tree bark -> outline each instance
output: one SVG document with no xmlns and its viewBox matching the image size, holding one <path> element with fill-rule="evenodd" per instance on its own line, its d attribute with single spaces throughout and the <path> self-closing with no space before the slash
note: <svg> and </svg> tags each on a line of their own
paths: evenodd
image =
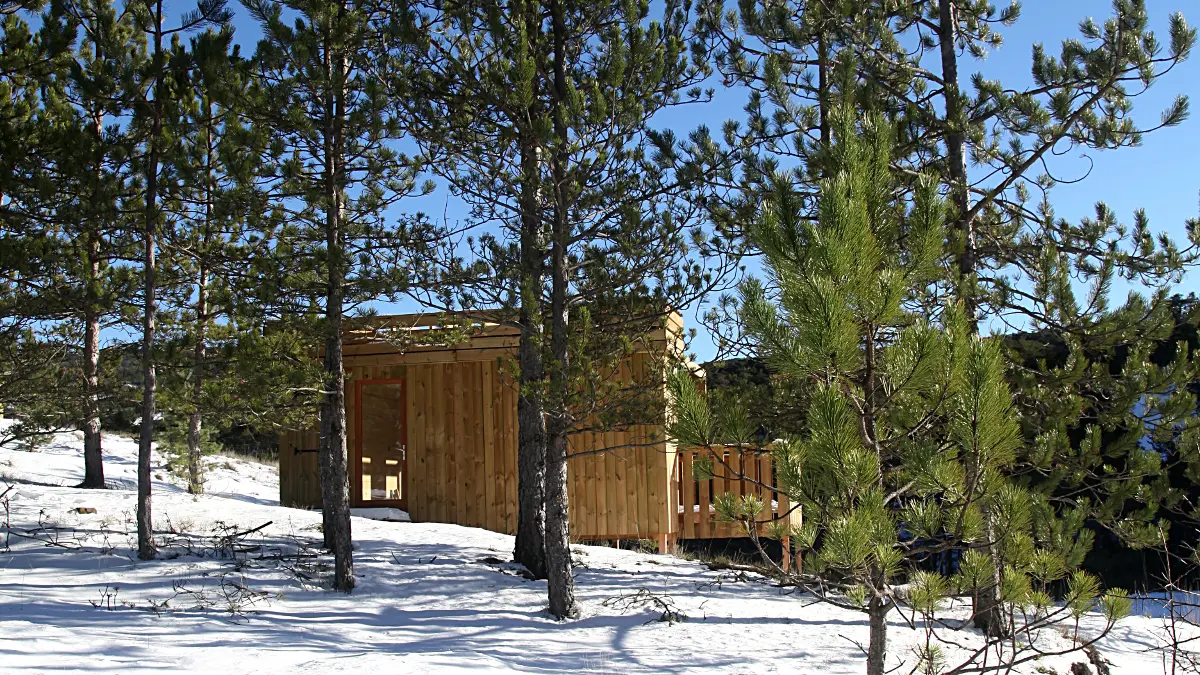
<svg viewBox="0 0 1200 675">
<path fill-rule="evenodd" d="M 869 628 L 869 638 L 867 654 L 867 675 L 885 675 L 885 667 L 887 651 L 887 614 L 890 608 L 879 597 L 873 597 L 868 604 Z"/>
<path fill-rule="evenodd" d="M 565 428 L 560 428 L 560 423 L 554 422 L 556 428 L 547 443 L 546 500 L 546 547 L 549 611 L 557 619 L 577 618 L 580 612 L 575 597 L 569 535 L 567 472 L 568 435 Z"/>
<path fill-rule="evenodd" d="M 966 159 L 965 124 L 957 63 L 956 43 L 958 18 L 955 0 L 939 0 L 939 39 L 945 108 L 945 139 L 947 154 L 947 177 L 950 182 L 951 200 L 955 207 L 955 220 L 953 226 L 959 235 L 961 248 L 957 257 L 957 264 L 964 290 L 962 294 L 966 312 L 973 326 L 977 318 L 978 304 L 974 294 L 974 280 L 977 270 L 976 239 L 973 219 L 970 214 L 970 198 Z"/>
<path fill-rule="evenodd" d="M 208 268 L 204 256 L 208 255 L 208 248 L 211 244 L 214 191 L 213 160 L 214 155 L 212 110 L 211 103 L 205 94 L 200 104 L 205 114 L 204 137 L 205 142 L 204 211 L 202 242 L 197 251 L 198 263 L 196 283 L 196 333 L 193 351 L 193 372 L 192 411 L 189 417 L 188 438 L 188 490 L 190 494 L 202 494 L 204 486 L 202 464 L 202 429 L 203 419 L 202 402 L 205 373 L 207 330 L 209 318 L 208 299 Z"/>
<path fill-rule="evenodd" d="M 995 546 L 996 536 L 995 518 L 990 508 L 983 508 L 985 536 L 989 542 L 985 549 L 991 562 L 988 569 L 989 577 L 984 584 L 972 592 L 973 614 L 973 622 L 976 628 L 993 637 L 1000 637 L 1008 634 L 1002 603 L 1000 602 L 999 593 L 1003 563 Z"/>
<path fill-rule="evenodd" d="M 87 305 L 84 312 L 84 349 L 83 372 L 84 379 L 83 422 L 85 475 L 80 488 L 102 489 L 106 487 L 103 464 L 99 399 L 99 342 L 100 322 L 95 303 L 95 285 L 99 283 L 99 240 L 94 232 L 89 232 L 88 251 L 89 258 L 87 262 L 89 278 L 85 301 Z"/>
<path fill-rule="evenodd" d="M 829 72 L 830 68 L 829 57 L 830 49 L 825 17 L 821 15 L 822 26 L 818 29 L 817 40 L 818 74 L 818 106 L 820 139 L 824 150 L 828 149 L 832 142 L 829 118 L 831 104 L 829 94 Z M 827 167 L 821 166 L 821 177 L 827 177 L 828 173 Z"/>
<path fill-rule="evenodd" d="M 208 312 L 207 268 L 202 262 L 197 277 L 197 300 L 196 309 L 197 331 L 193 354 L 193 408 L 189 417 L 188 436 L 188 493 L 193 494 L 202 494 L 204 485 L 201 465 L 202 457 L 201 437 L 202 431 L 202 401 L 206 355 L 206 347 Z M 206 209 L 210 209 L 211 205 L 206 205 Z"/>
<path fill-rule="evenodd" d="M 541 301 L 544 281 L 544 244 L 540 194 L 540 157 L 534 121 L 537 111 L 535 102 L 527 112 L 528 118 L 518 125 L 521 160 L 520 266 L 519 279 L 521 294 L 519 312 L 520 335 L 518 348 L 519 378 L 518 411 L 518 511 L 513 560 L 525 567 L 535 579 L 545 578 L 547 573 L 545 540 L 546 532 L 545 474 L 547 449 L 546 424 L 543 406 L 544 364 L 543 360 L 544 332 Z M 532 42 L 541 22 L 534 4 L 524 19 Z M 538 87 L 534 84 L 534 97 L 536 101 Z"/>
<path fill-rule="evenodd" d="M 83 408 L 84 460 L 85 475 L 80 488 L 102 489 L 106 487 L 103 464 L 102 437 L 99 402 L 99 343 L 100 321 L 98 304 L 101 267 L 99 224 L 93 220 L 88 224 L 84 321 L 84 360 L 83 364 L 84 386 Z M 94 141 L 99 148 L 103 138 L 103 113 L 93 109 L 92 116 Z M 95 189 L 99 193 L 103 167 L 103 153 L 98 151 L 95 172 Z M 102 47 L 103 43 L 98 37 L 93 44 L 98 58 L 103 54 Z"/>
<path fill-rule="evenodd" d="M 554 121 L 555 143 L 553 162 L 554 198 L 551 264 L 551 357 L 550 383 L 553 405 L 549 417 L 550 432 L 547 444 L 546 479 L 546 547 L 549 605 L 550 613 L 559 620 L 579 617 L 579 609 L 575 599 L 570 551 L 567 478 L 569 411 L 567 406 L 570 386 L 569 311 L 567 302 L 569 278 L 567 253 L 571 234 L 567 202 L 565 168 L 567 153 L 565 57 L 565 26 L 561 1 L 553 0 L 551 6 L 555 61 L 554 66 Z"/>
<path fill-rule="evenodd" d="M 84 418 L 83 422 L 85 475 L 80 487 L 84 488 L 101 489 L 106 487 L 103 464 L 101 423 L 99 405 L 99 318 L 93 310 L 86 310 L 85 317 L 83 374 L 84 376 Z"/>
<path fill-rule="evenodd" d="M 518 349 L 519 371 L 518 424 L 518 512 L 514 560 L 525 567 L 535 578 L 546 578 L 545 519 L 546 430 L 543 406 L 544 365 L 543 361 L 544 335 L 540 296 L 543 284 L 542 227 L 537 191 L 537 158 L 534 150 L 522 148 L 524 181 L 522 185 L 521 245 L 521 302 L 519 317 L 521 329 Z"/>
<path fill-rule="evenodd" d="M 341 334 L 341 313 L 340 306 L 327 312 L 328 330 L 325 343 L 325 391 L 321 408 L 321 429 L 320 468 L 322 487 L 323 519 L 326 524 L 325 539 L 335 558 L 334 589 L 349 593 L 355 585 L 353 561 L 347 461 L 345 394 Z M 329 299 L 340 301 L 340 291 L 329 294 Z"/>
<path fill-rule="evenodd" d="M 153 99 L 150 106 L 152 118 L 146 167 L 144 251 L 144 305 L 142 350 L 143 366 L 143 397 L 137 475 L 137 523 L 138 557 L 144 560 L 152 559 L 157 555 L 153 538 L 151 502 L 151 456 L 154 430 L 156 382 L 154 354 L 156 306 L 156 268 L 157 202 L 159 158 L 159 140 L 162 130 L 161 84 L 163 76 L 163 60 L 162 29 L 163 9 L 161 0 L 154 5 L 154 72 Z"/>
<path fill-rule="evenodd" d="M 345 59 L 339 48 L 336 53 L 327 34 L 324 46 L 324 58 L 329 89 L 326 94 L 324 140 L 325 152 L 326 244 L 328 253 L 326 301 L 326 332 L 324 361 L 325 381 L 321 413 L 320 462 L 326 544 L 333 550 L 335 561 L 334 589 L 349 593 L 355 585 L 350 514 L 345 401 L 345 384 L 342 342 L 342 326 L 345 277 L 345 235 L 343 221 L 345 139 L 343 134 Z M 344 5 L 339 7 L 339 20 L 345 12 Z"/>
<path fill-rule="evenodd" d="M 973 219 L 970 214 L 970 199 L 966 160 L 965 122 L 958 74 L 956 44 L 958 19 L 956 0 L 939 0 L 939 39 L 946 118 L 945 139 L 947 151 L 947 170 L 952 201 L 955 206 L 955 219 L 953 227 L 957 231 L 961 248 L 956 261 L 960 278 L 961 297 L 971 330 L 978 333 L 978 304 L 975 287 L 977 268 L 976 236 Z M 973 592 L 973 620 L 976 627 L 993 636 L 1004 634 L 1004 623 L 999 598 L 1000 566 L 998 552 L 990 542 L 994 541 L 994 519 L 990 509 L 984 507 L 983 514 L 989 543 L 986 550 L 993 563 L 989 581 Z"/>
</svg>

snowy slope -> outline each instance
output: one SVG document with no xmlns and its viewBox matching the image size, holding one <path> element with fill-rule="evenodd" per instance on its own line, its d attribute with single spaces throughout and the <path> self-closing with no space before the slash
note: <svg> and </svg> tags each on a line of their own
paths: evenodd
<svg viewBox="0 0 1200 675">
<path fill-rule="evenodd" d="M 51 442 L 34 453 L 0 447 L 0 478 L 42 483 L 57 486 L 71 486 L 79 484 L 83 479 L 82 432 L 57 433 Z M 275 466 L 218 455 L 204 457 L 206 493 L 264 504 L 278 504 L 279 491 L 278 472 Z M 136 490 L 137 440 L 106 433 L 103 440 L 105 478 L 109 486 L 124 490 Z M 153 490 L 157 493 L 186 492 L 186 481 L 168 473 L 156 451 L 152 456 Z M 0 419 L 0 425 L 12 424 L 12 420 Z"/>
<path fill-rule="evenodd" d="M 545 615 L 545 582 L 526 581 L 505 564 L 513 543 L 509 536 L 459 526 L 353 520 L 359 586 L 350 597 L 320 587 L 329 559 L 306 557 L 319 543 L 319 514 L 275 506 L 278 479 L 271 467 L 217 457 L 208 494 L 194 499 L 168 480 L 155 481 L 154 520 L 163 537 L 163 560 L 141 563 L 133 554 L 135 442 L 106 437 L 106 472 L 121 489 L 85 491 L 69 487 L 81 478 L 81 440 L 61 433 L 50 448 L 36 454 L 0 449 L 0 492 L 9 482 L 12 531 L 11 552 L 0 551 L 0 672 L 140 672 L 161 669 L 201 673 L 564 673 L 862 673 L 865 665 L 857 644 L 867 643 L 865 618 L 784 593 L 757 577 L 714 572 L 700 564 L 671 557 L 580 545 L 577 580 L 584 618 L 559 625 Z M 1126 620 L 1100 648 L 1119 673 L 1162 673 L 1156 646 L 1157 620 L 1137 618 Z M 672 601 L 689 619 L 675 624 L 654 621 L 661 612 L 619 601 L 645 590 Z M 242 541 L 253 545 L 234 560 L 215 558 L 210 534 L 251 529 L 272 523 Z M 917 635 L 893 612 L 890 666 L 906 658 L 910 665 L 893 672 L 909 673 Z M 1047 667 L 1062 675 L 1079 654 L 1027 664 L 1018 673 Z M 977 637 L 965 630 L 953 637 L 970 645 Z"/>
</svg>

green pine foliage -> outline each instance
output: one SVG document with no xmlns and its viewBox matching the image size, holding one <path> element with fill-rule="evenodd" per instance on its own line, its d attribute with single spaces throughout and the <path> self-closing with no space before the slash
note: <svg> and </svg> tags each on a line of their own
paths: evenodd
<svg viewBox="0 0 1200 675">
<path fill-rule="evenodd" d="M 186 483 L 189 493 L 198 494 L 203 492 L 205 474 L 203 458 L 215 455 L 221 448 L 211 427 L 201 428 L 199 443 L 195 444 L 185 420 L 184 424 L 164 422 L 159 433 L 156 448 L 163 458 L 166 469 L 175 477 Z"/>
<path fill-rule="evenodd" d="M 168 231 L 172 278 L 162 315 L 161 402 L 166 427 L 164 440 L 172 449 L 181 443 L 188 448 L 191 460 L 186 462 L 189 490 L 196 494 L 203 489 L 201 458 L 217 435 L 235 427 L 250 426 L 262 432 L 307 426 L 306 414 L 315 408 L 316 364 L 307 356 L 310 349 L 294 330 L 282 325 L 267 333 L 264 319 L 269 310 L 257 305 L 259 280 L 245 276 L 246 261 L 271 248 L 270 230 L 262 225 L 267 199 L 255 182 L 260 175 L 258 159 L 266 150 L 267 135 L 244 122 L 246 110 L 245 92 L 252 77 L 250 62 L 242 57 L 228 28 L 192 37 L 186 50 L 177 45 L 170 73 L 184 113 L 177 119 L 179 142 L 172 147 L 171 159 L 181 186 L 180 196 L 169 207 L 176 225 Z"/>
<path fill-rule="evenodd" d="M 778 577 L 870 617 L 869 672 L 885 669 L 887 615 L 902 603 L 929 620 L 965 594 L 990 618 L 988 643 L 1014 665 L 1026 656 L 1014 635 L 1099 609 L 1112 623 L 1129 601 L 1081 570 L 1101 528 L 1137 549 L 1168 544 L 1171 523 L 1200 523 L 1197 304 L 1172 293 L 1200 257 L 1200 225 L 1189 223 L 1186 243 L 1155 234 L 1143 212 L 1124 222 L 1107 206 L 1074 223 L 1054 214 L 1055 153 L 1122 149 L 1188 117 L 1187 97 L 1176 98 L 1151 125 L 1134 116 L 1138 96 L 1192 54 L 1197 34 L 1178 14 L 1155 36 L 1144 0 L 1114 0 L 1110 18 L 1082 21 L 1076 37 L 1031 51 L 1032 84 L 1016 87 L 966 72 L 1001 45 L 1021 6 L 977 0 L 743 0 L 591 2 L 587 0 L 256 0 L 246 3 L 265 39 L 244 59 L 227 25 L 188 39 L 189 32 L 230 18 L 219 0 L 203 0 L 185 14 L 162 2 L 0 0 L 0 407 L 22 419 L 0 442 L 42 438 L 49 429 L 84 430 L 85 487 L 104 487 L 100 429 L 134 419 L 133 387 L 144 386 L 139 524 L 143 556 L 153 555 L 149 494 L 149 442 L 157 439 L 199 493 L 203 457 L 224 430 L 306 428 L 320 408 L 326 540 L 337 556 L 335 586 L 352 588 L 342 347 L 344 314 L 376 328 L 371 304 L 415 296 L 438 310 L 488 310 L 489 318 L 520 327 L 521 513 L 542 510 L 542 530 L 519 561 L 549 578 L 552 613 L 574 616 L 565 482 L 569 433 L 631 427 L 673 401 L 672 437 L 691 446 L 772 446 L 779 484 L 806 517 L 798 529 L 767 523 L 804 555 L 806 574 L 775 568 Z M 681 371 L 667 391 L 617 378 L 671 312 L 719 290 L 747 248 L 762 254 L 767 274 L 721 302 L 730 343 L 761 358 L 767 369 L 730 374 L 747 392 L 706 395 Z M 657 122 L 674 107 L 707 102 L 712 72 L 748 93 L 746 125 L 726 123 L 722 147 L 702 128 L 684 136 Z M 469 207 L 463 223 L 435 223 L 403 200 L 427 192 L 426 174 L 437 176 Z M 770 508 L 757 497 L 721 496 L 716 507 L 755 540 Z M 931 626 L 917 663 L 927 673 L 950 667 Z M 141 351 L 105 330 L 121 323 L 144 336 Z M 980 329 L 1004 324 L 1021 332 L 980 338 Z M 1118 283 L 1137 291 L 1114 300 Z"/>
<path fill-rule="evenodd" d="M 522 418 L 539 424 L 523 423 L 519 465 L 530 468 L 527 482 L 539 482 L 540 464 L 546 464 L 547 508 L 563 514 L 557 520 L 548 514 L 545 540 L 555 539 L 557 565 L 551 565 L 551 608 L 559 618 L 575 613 L 574 601 L 554 589 L 569 587 L 565 493 L 567 434 L 581 429 L 628 429 L 664 407 L 662 392 L 651 372 L 639 383 L 628 378 L 630 357 L 639 350 L 663 351 L 649 336 L 667 323 L 669 314 L 717 287 L 733 265 L 712 264 L 714 243 L 705 231 L 700 189 L 711 176 L 727 170 L 726 159 L 702 128 L 684 138 L 654 127 L 648 120 L 671 107 L 703 101 L 707 65 L 687 54 L 690 4 L 671 1 L 659 7 L 646 2 L 581 2 L 473 2 L 423 5 L 414 24 L 422 76 L 392 88 L 409 101 L 421 147 L 434 159 L 429 165 L 471 209 L 466 225 L 477 231 L 468 242 L 469 257 L 449 267 L 446 297 L 425 293 L 439 307 L 489 311 L 489 317 L 521 327 L 520 381 Z M 543 536 L 518 523 L 517 558 L 540 575 Z"/>
<path fill-rule="evenodd" d="M 10 446 L 45 437 L 48 432 L 78 429 L 81 414 L 80 408 L 79 373 L 67 365 L 73 343 L 59 335 L 49 334 L 15 323 L 6 327 L 0 335 L 0 412 L 5 418 L 18 420 L 0 432 L 0 445 Z"/>
<path fill-rule="evenodd" d="M 754 242 L 766 256 L 767 280 L 744 283 L 740 305 L 750 339 L 778 377 L 805 383 L 809 389 L 804 431 L 776 442 L 773 449 L 779 486 L 803 509 L 804 525 L 790 534 L 812 576 L 800 577 L 776 567 L 776 571 L 827 601 L 869 614 L 873 635 L 868 651 L 868 674 L 886 671 L 886 615 L 902 602 L 931 615 L 957 593 L 969 593 L 990 582 L 997 555 L 1003 572 L 999 590 L 1009 624 L 1048 620 L 1051 604 L 1044 588 L 1080 563 L 1076 542 L 1065 542 L 1034 520 L 1044 502 L 1008 478 L 1024 444 L 1006 374 L 1002 340 L 977 337 L 958 302 L 938 303 L 928 296 L 946 272 L 946 208 L 932 180 L 920 180 L 911 199 L 898 196 L 891 166 L 894 138 L 891 125 L 876 115 L 854 124 L 852 111 L 843 108 L 835 118 L 834 144 L 828 153 L 832 175 L 822 186 L 815 221 L 802 217 L 789 181 L 781 176 L 760 208 L 761 219 L 749 228 Z M 713 447 L 732 423 L 720 421 L 687 375 L 677 374 L 670 383 L 679 415 L 670 432 L 682 444 Z M 724 497 L 715 505 L 723 518 L 744 523 L 753 538 L 764 507 L 756 498 Z M 1095 608 L 1098 594 L 1093 577 L 1076 574 L 1067 595 L 1073 607 Z M 921 567 L 932 555 L 961 554 L 958 572 L 945 578 Z M 932 647 L 925 659 L 939 659 Z"/>
<path fill-rule="evenodd" d="M 387 58 L 384 38 L 408 16 L 405 10 L 391 15 L 369 0 L 286 0 L 254 0 L 247 7 L 264 32 L 255 57 L 256 76 L 249 97 L 248 116 L 265 131 L 268 139 L 258 175 L 270 197 L 270 252 L 256 257 L 252 272 L 260 275 L 259 304 L 274 309 L 292 331 L 315 327 L 311 342 L 323 344 L 324 373 L 320 388 L 320 462 L 326 545 L 335 552 L 335 588 L 349 593 L 354 585 L 351 546 L 344 365 L 342 359 L 343 317 L 363 304 L 403 297 L 421 275 L 424 249 L 443 240 L 442 231 L 418 213 L 396 218 L 387 212 L 406 197 L 427 192 L 431 185 L 419 180 L 423 162 L 398 149 L 408 132 L 398 106 L 390 98 L 381 71 L 403 65 Z"/>
<path fill-rule="evenodd" d="M 39 18 L 42 27 L 35 35 L 23 32 L 21 11 L 32 11 L 41 5 L 11 6 L 5 17 L 5 57 L 14 61 L 4 80 L 14 106 L 4 116 L 6 144 L 0 162 L 5 166 L 0 225 L 0 267 L 6 270 L 6 286 L 0 294 L 8 329 L 35 326 L 40 337 L 60 345 L 59 368 L 73 376 L 57 380 L 68 387 L 46 387 L 62 395 L 60 423 L 85 432 L 85 487 L 104 487 L 100 435 L 103 401 L 118 385 L 104 380 L 100 331 L 118 321 L 122 300 L 130 295 L 134 274 L 123 264 L 129 255 L 127 200 L 131 192 L 131 138 L 116 120 L 130 113 L 126 87 L 145 55 L 145 44 L 133 26 L 132 15 L 112 3 L 82 1 L 50 4 Z M 24 68 L 14 65 L 19 59 L 28 60 Z"/>
<path fill-rule="evenodd" d="M 1189 115 L 1189 99 L 1182 95 L 1143 119 L 1141 96 L 1152 86 L 1162 87 L 1176 66 L 1190 58 L 1198 35 L 1180 13 L 1166 17 L 1166 31 L 1155 31 L 1144 0 L 1114 0 L 1108 17 L 1086 18 L 1059 45 L 1035 44 L 1029 56 L 1032 83 L 994 80 L 973 71 L 1004 43 L 1005 34 L 1021 17 L 1021 3 L 980 0 L 922 0 L 912 3 L 771 1 L 738 3 L 736 11 L 716 0 L 701 4 L 698 41 L 725 79 L 748 88 L 746 125 L 728 123 L 726 136 L 749 147 L 741 162 L 743 197 L 725 206 L 725 218 L 750 223 L 759 200 L 774 189 L 771 176 L 787 174 L 798 210 L 815 219 L 819 186 L 831 168 L 827 148 L 834 105 L 847 98 L 860 110 L 881 110 L 895 122 L 898 189 L 915 194 L 919 176 L 936 174 L 949 201 L 947 240 L 954 271 L 940 283 L 963 302 L 968 319 L 981 326 L 1023 333 L 1008 340 L 1006 375 L 1015 392 L 1023 442 L 1009 474 L 1040 497 L 1045 512 L 1078 524 L 1077 547 L 1087 549 L 1096 528 L 1115 535 L 1131 548 L 1155 545 L 1164 516 L 1195 510 L 1177 476 L 1188 471 L 1188 453 L 1175 450 L 1195 441 L 1195 401 L 1185 393 L 1197 377 L 1190 353 L 1175 349 L 1169 361 L 1148 358 L 1162 351 L 1178 321 L 1171 307 L 1173 288 L 1200 259 L 1200 229 L 1189 225 L 1183 243 L 1156 233 L 1140 210 L 1128 224 L 1100 202 L 1093 217 L 1069 221 L 1054 214 L 1054 186 L 1080 174 L 1057 157 L 1138 146 L 1146 135 L 1179 126 Z M 729 299 L 712 314 L 729 351 L 749 350 L 736 303 Z M 1110 297 L 1117 282 L 1136 291 L 1123 303 Z M 979 612 L 980 626 L 989 624 L 989 613 Z"/>
</svg>

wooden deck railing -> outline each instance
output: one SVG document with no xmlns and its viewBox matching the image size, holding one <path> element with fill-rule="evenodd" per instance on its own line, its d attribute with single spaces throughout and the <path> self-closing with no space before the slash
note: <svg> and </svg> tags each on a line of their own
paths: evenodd
<svg viewBox="0 0 1200 675">
<path fill-rule="evenodd" d="M 715 503 L 720 495 L 730 493 L 739 498 L 745 495 L 757 495 L 765 506 L 758 518 L 760 535 L 769 522 L 783 519 L 798 525 L 800 521 L 799 509 L 793 510 L 787 495 L 778 490 L 772 457 L 769 452 L 758 452 L 730 447 L 713 449 L 679 448 L 678 487 L 679 520 L 678 537 L 684 539 L 733 538 L 747 536 L 741 524 L 721 520 L 716 514 Z M 705 456 L 710 459 L 713 477 L 705 480 L 696 480 L 694 465 Z"/>
</svg>

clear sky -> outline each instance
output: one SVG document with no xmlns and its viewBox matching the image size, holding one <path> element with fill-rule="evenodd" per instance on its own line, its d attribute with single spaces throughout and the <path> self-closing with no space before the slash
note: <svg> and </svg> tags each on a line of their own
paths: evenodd
<svg viewBox="0 0 1200 675">
<path fill-rule="evenodd" d="M 1085 156 L 1078 152 L 1054 159 L 1055 172 L 1061 179 L 1085 179 L 1056 187 L 1051 197 L 1058 216 L 1073 220 L 1092 215 L 1096 201 L 1105 201 L 1127 223 L 1137 208 L 1145 208 L 1154 231 L 1165 231 L 1179 242 L 1185 242 L 1184 222 L 1200 214 L 1200 170 L 1196 169 L 1200 155 L 1200 54 L 1195 54 L 1135 101 L 1135 116 L 1142 126 L 1152 126 L 1177 94 L 1193 95 L 1193 114 L 1184 124 L 1147 135 L 1141 146 Z M 1032 82 L 1030 71 L 1032 46 L 1042 42 L 1051 54 L 1057 54 L 1061 39 L 1078 36 L 1078 23 L 1088 15 L 1100 22 L 1111 15 L 1111 0 L 1025 0 L 1021 18 L 1014 26 L 1001 29 L 1005 44 L 982 61 L 961 63 L 960 71 L 964 84 L 975 71 L 1003 82 L 1007 87 L 1019 88 Z M 714 102 L 673 112 L 666 122 L 682 135 L 701 123 L 717 132 L 725 119 L 742 119 L 743 98 L 735 92 L 719 92 Z M 1171 12 L 1182 11 L 1193 25 L 1200 23 L 1200 4 L 1192 0 L 1146 0 L 1152 24 L 1164 44 L 1168 40 L 1167 21 Z M 452 218 L 462 213 L 461 207 L 442 190 L 420 201 L 420 208 L 436 216 L 444 214 Z M 230 3 L 236 14 L 235 23 L 244 50 L 250 54 L 259 31 L 242 7 Z M 715 351 L 711 338 L 702 330 L 692 348 L 700 362 L 710 359 Z M 1191 274 L 1178 289 L 1181 293 L 1200 292 L 1200 275 Z M 684 317 L 689 325 L 700 327 L 694 307 Z M 385 308 L 412 312 L 412 307 Z"/>
</svg>

